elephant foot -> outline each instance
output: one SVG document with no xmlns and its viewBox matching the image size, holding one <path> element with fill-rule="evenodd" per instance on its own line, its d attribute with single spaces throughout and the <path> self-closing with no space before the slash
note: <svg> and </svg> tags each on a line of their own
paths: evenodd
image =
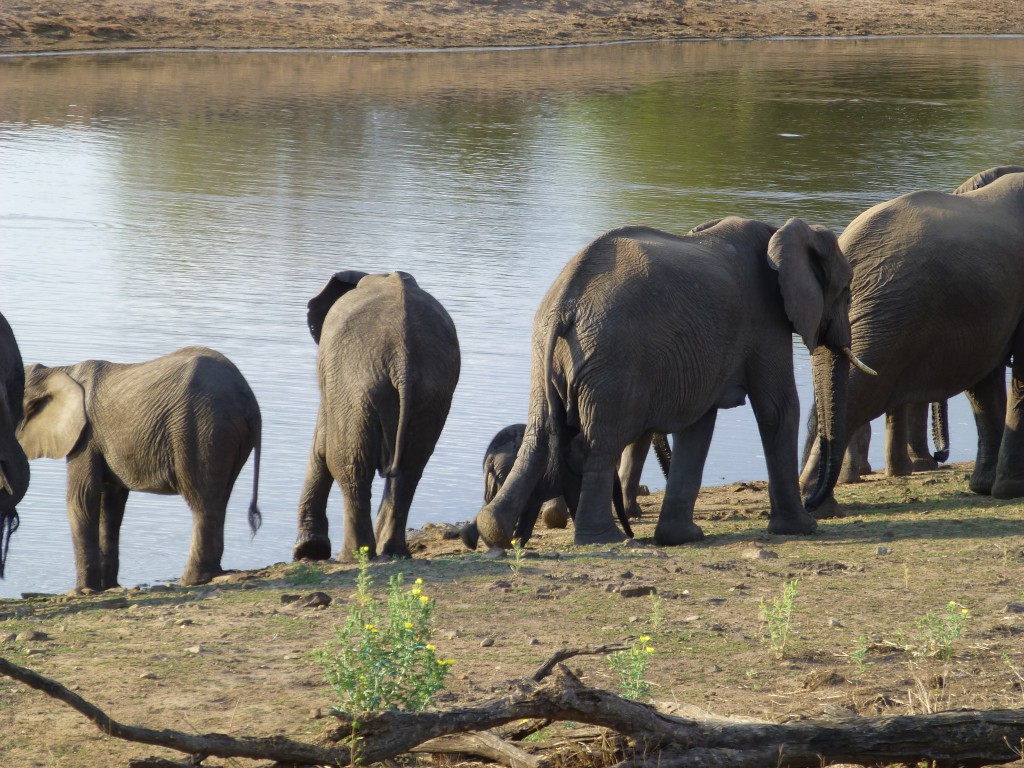
<svg viewBox="0 0 1024 768">
<path fill-rule="evenodd" d="M 991 488 L 991 494 L 994 498 L 1001 499 L 1012 499 L 1024 497 L 1024 479 L 1020 478 L 1007 478 L 999 477 Z"/>
<path fill-rule="evenodd" d="M 846 516 L 833 496 L 831 496 L 814 509 L 808 509 L 808 512 L 815 520 L 838 518 Z"/>
<path fill-rule="evenodd" d="M 860 472 L 854 471 L 849 471 L 843 468 L 838 478 L 837 483 L 842 484 L 850 484 L 863 482 Z"/>
<path fill-rule="evenodd" d="M 331 547 L 329 538 L 325 536 L 311 536 L 300 536 L 293 549 L 293 560 L 296 561 L 304 559 L 315 560 L 328 560 L 331 556 Z"/>
<path fill-rule="evenodd" d="M 813 516 L 805 512 L 786 517 L 774 516 L 770 519 L 767 529 L 769 534 L 778 535 L 807 535 L 815 532 L 817 528 L 817 522 Z"/>
<path fill-rule="evenodd" d="M 981 495 L 992 495 L 992 491 L 994 484 L 994 473 L 986 472 L 979 472 L 977 466 L 969 482 L 969 489 L 974 493 Z"/>
<path fill-rule="evenodd" d="M 476 524 L 480 536 L 488 546 L 493 547 L 497 546 L 506 549 L 511 548 L 511 537 L 494 514 L 490 511 L 489 507 L 484 507 L 477 515 Z"/>
<path fill-rule="evenodd" d="M 705 535 L 700 527 L 691 521 L 683 523 L 666 523 L 659 521 L 655 528 L 654 539 L 656 544 L 660 546 L 676 546 L 684 544 L 698 542 L 704 540 Z"/>
<path fill-rule="evenodd" d="M 611 528 L 607 528 L 603 530 L 590 532 L 577 529 L 574 534 L 574 545 L 612 544 L 624 542 L 627 538 L 625 534 L 614 524 Z"/>
<path fill-rule="evenodd" d="M 939 466 L 938 462 L 934 458 L 930 457 L 916 457 L 912 458 L 912 468 L 914 472 L 929 471 L 937 470 Z"/>
<path fill-rule="evenodd" d="M 470 550 L 476 550 L 479 542 L 480 534 L 476 522 L 472 521 L 463 526 L 460 530 L 459 537 L 463 544 Z"/>
<path fill-rule="evenodd" d="M 887 466 L 884 474 L 888 477 L 904 477 L 909 476 L 913 473 L 914 469 L 912 462 L 905 464 L 901 464 L 898 466 L 893 467 Z"/>
<path fill-rule="evenodd" d="M 384 544 L 382 551 L 378 554 L 377 559 L 383 558 L 398 559 L 412 559 L 412 553 L 404 542 L 400 544 Z"/>
<path fill-rule="evenodd" d="M 551 529 L 563 529 L 567 528 L 569 517 L 568 509 L 563 499 L 558 499 L 549 501 L 544 504 L 541 511 L 541 519 L 546 528 Z"/>
<path fill-rule="evenodd" d="M 191 586 L 205 584 L 210 582 L 216 577 L 225 573 L 225 571 L 219 567 L 194 567 L 189 566 L 179 581 L 182 586 Z"/>
</svg>

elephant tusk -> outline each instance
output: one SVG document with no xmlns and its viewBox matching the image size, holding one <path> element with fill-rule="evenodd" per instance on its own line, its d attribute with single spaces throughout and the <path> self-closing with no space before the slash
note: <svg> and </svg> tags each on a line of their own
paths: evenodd
<svg viewBox="0 0 1024 768">
<path fill-rule="evenodd" d="M 848 359 L 850 363 L 866 374 L 873 376 L 878 376 L 877 372 L 865 364 L 853 353 L 849 347 L 843 347 L 842 350 L 843 355 Z"/>
</svg>

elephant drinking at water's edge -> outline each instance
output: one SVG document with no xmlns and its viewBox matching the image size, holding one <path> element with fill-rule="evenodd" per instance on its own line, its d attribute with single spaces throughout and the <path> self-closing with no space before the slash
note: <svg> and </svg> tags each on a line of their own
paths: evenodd
<svg viewBox="0 0 1024 768">
<path fill-rule="evenodd" d="M 506 547 L 550 459 L 561 462 L 565 445 L 580 445 L 582 481 L 575 519 L 575 542 L 581 544 L 622 540 L 611 514 L 613 475 L 623 448 L 653 431 L 673 434 L 673 457 L 654 539 L 661 544 L 681 544 L 704 536 L 691 517 L 718 409 L 742 405 L 749 394 L 758 423 L 768 467 L 771 510 L 770 533 L 807 534 L 817 526 L 799 498 L 797 445 L 799 406 L 793 372 L 792 335 L 795 330 L 811 350 L 847 366 L 850 338 L 848 314 L 850 269 L 831 231 L 793 219 L 780 228 L 758 221 L 731 217 L 700 226 L 683 237 L 644 227 L 622 228 L 602 235 L 571 260 L 543 299 L 534 319 L 530 405 L 526 433 L 512 472 L 497 495 L 476 518 L 481 535 L 489 545 Z M 834 428 L 833 415 L 841 409 L 842 387 L 818 381 L 823 422 Z M 846 368 L 835 378 L 845 384 Z"/>
</svg>

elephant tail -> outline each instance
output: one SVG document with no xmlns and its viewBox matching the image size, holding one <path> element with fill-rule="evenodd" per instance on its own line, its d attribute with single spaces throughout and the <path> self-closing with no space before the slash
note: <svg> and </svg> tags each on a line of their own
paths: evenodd
<svg viewBox="0 0 1024 768">
<path fill-rule="evenodd" d="M 384 477 L 394 478 L 398 473 L 403 449 L 405 434 L 408 428 L 409 410 L 408 406 L 409 400 L 409 385 L 407 376 L 402 376 L 398 387 L 396 387 L 399 397 L 399 408 L 397 425 L 393 447 L 393 454 L 390 466 L 382 472 Z"/>
<path fill-rule="evenodd" d="M 262 521 L 262 515 L 258 507 L 258 492 L 261 450 L 261 420 L 259 420 L 255 426 L 253 444 L 253 454 L 254 462 L 252 498 L 248 510 L 248 521 L 252 537 L 254 537 L 261 525 Z"/>
<path fill-rule="evenodd" d="M 936 449 L 933 455 L 935 461 L 941 463 L 948 461 L 950 453 L 949 447 L 950 441 L 948 422 L 948 400 L 932 402 L 932 438 Z"/>
</svg>

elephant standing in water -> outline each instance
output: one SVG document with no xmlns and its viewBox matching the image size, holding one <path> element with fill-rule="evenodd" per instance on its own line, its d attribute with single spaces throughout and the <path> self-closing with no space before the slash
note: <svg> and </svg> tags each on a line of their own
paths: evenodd
<svg viewBox="0 0 1024 768">
<path fill-rule="evenodd" d="M 27 491 L 30 477 L 29 463 L 17 439 L 16 432 L 23 415 L 23 400 L 25 383 L 23 362 L 11 327 L 4 316 L 0 313 L 0 577 L 3 577 L 6 558 L 9 548 L 11 535 L 18 528 L 18 517 L 16 507 Z"/>
<path fill-rule="evenodd" d="M 101 590 L 118 586 L 120 528 L 130 490 L 183 496 L 193 514 L 193 535 L 189 557 L 181 584 L 203 584 L 221 573 L 226 508 L 236 478 L 251 453 L 255 451 L 253 489 L 247 520 L 254 535 L 262 520 L 257 505 L 262 420 L 257 401 L 246 380 L 232 362 L 211 348 L 189 347 L 143 363 L 123 364 L 92 360 L 62 367 L 29 366 L 25 371 L 24 417 L 18 436 L 28 458 L 67 458 L 67 505 L 76 560 L 77 587 Z"/>
<path fill-rule="evenodd" d="M 321 401 L 298 512 L 298 535 L 293 558 L 328 559 L 331 554 L 326 507 L 333 480 L 339 484 L 344 500 L 344 541 L 338 560 L 352 560 L 356 551 L 366 546 L 370 555 L 410 557 L 405 537 L 407 518 L 416 487 L 444 427 L 460 372 L 460 352 L 455 326 L 444 307 L 408 274 L 369 275 L 358 271 L 337 272 L 308 304 L 308 327 L 318 346 L 318 377 Z M 371 523 L 371 487 L 375 471 L 387 477 L 375 530 Z"/>
<path fill-rule="evenodd" d="M 850 269 L 831 231 L 793 219 L 780 228 L 757 221 L 733 217 L 705 224 L 682 237 L 640 226 L 614 230 L 599 237 L 569 262 L 544 298 L 535 316 L 529 417 L 523 442 L 508 480 L 476 517 L 481 535 L 489 545 L 507 547 L 552 454 L 558 455 L 575 440 L 580 441 L 582 482 L 575 519 L 575 543 L 584 544 L 621 541 L 623 537 L 610 513 L 615 466 L 625 447 L 653 431 L 673 434 L 673 453 L 665 495 L 655 533 L 656 543 L 670 545 L 699 540 L 704 535 L 691 518 L 718 409 L 740 406 L 749 394 L 757 418 L 768 467 L 772 534 L 807 534 L 817 525 L 804 508 L 798 486 L 799 405 L 793 371 L 792 338 L 794 328 L 811 350 L 824 347 L 845 361 L 850 341 L 848 313 Z"/>
<path fill-rule="evenodd" d="M 819 440 L 803 471 L 806 486 L 819 477 L 807 503 L 820 518 L 838 513 L 832 491 L 839 474 L 847 437 L 873 418 L 908 403 L 937 402 L 966 390 L 978 428 L 978 453 L 969 488 L 1004 499 L 1024 496 L 1024 232 L 1024 173 L 1016 166 L 992 168 L 968 180 L 955 194 L 927 191 L 907 194 L 871 208 L 854 219 L 839 241 L 853 268 L 851 315 L 854 351 L 880 374 L 870 380 L 859 372 L 840 370 L 827 359 L 813 359 L 814 378 L 833 381 L 834 402 L 845 404 L 839 430 L 819 430 Z M 1008 409 L 1004 373 L 1011 360 L 1013 385 Z M 906 441 L 906 435 L 896 433 L 889 442 L 896 446 Z"/>
</svg>

